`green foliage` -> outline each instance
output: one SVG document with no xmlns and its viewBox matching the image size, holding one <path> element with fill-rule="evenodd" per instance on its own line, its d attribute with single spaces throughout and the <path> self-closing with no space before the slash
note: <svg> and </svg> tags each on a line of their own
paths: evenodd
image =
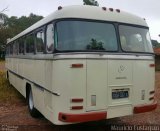
<svg viewBox="0 0 160 131">
<path fill-rule="evenodd" d="M 0 24 L 0 55 L 1 55 L 3 51 L 4 53 L 6 43 L 8 38 L 12 38 L 13 37 L 24 30 L 32 25 L 43 18 L 42 16 L 39 16 L 32 13 L 27 17 L 28 16 L 23 16 L 19 18 L 15 16 L 10 17 L 10 18 L 6 15 L 2 13 L 0 13 L 0 19 L 4 18 L 3 19 L 4 21 L 5 22 Z"/>
<path fill-rule="evenodd" d="M 83 0 L 85 6 L 86 5 L 99 6 L 99 3 L 97 1 L 93 0 Z"/>
<path fill-rule="evenodd" d="M 0 13 L 0 28 L 1 28 L 7 24 L 7 22 L 8 16 L 3 13 Z"/>
<path fill-rule="evenodd" d="M 91 39 L 91 41 L 89 45 L 87 45 L 87 49 L 90 50 L 104 50 L 103 45 L 105 43 L 99 42 L 95 39 Z"/>
<path fill-rule="evenodd" d="M 154 48 L 160 48 L 160 42 L 159 44 L 157 40 L 152 40 L 152 44 Z"/>
<path fill-rule="evenodd" d="M 18 18 L 15 16 L 10 17 L 8 20 L 8 24 L 9 28 L 10 28 L 14 29 L 12 33 L 12 37 L 24 30 L 35 23 L 43 18 L 44 17 L 36 15 L 32 13 L 27 17 L 25 16 L 19 17 L 21 18 Z"/>
</svg>

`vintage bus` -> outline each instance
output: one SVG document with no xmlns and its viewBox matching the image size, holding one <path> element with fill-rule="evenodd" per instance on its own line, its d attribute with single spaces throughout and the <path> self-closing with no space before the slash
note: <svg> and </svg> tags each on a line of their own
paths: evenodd
<svg viewBox="0 0 160 131">
<path fill-rule="evenodd" d="M 37 117 L 39 112 L 51 122 L 58 125 L 69 124 L 100 120 L 146 112 L 154 110 L 157 106 L 157 102 L 154 98 L 155 90 L 154 92 L 155 71 L 154 56 L 149 33 L 149 28 L 144 19 L 126 12 L 116 9 L 103 7 L 85 6 L 70 6 L 66 7 L 58 7 L 57 11 L 45 18 L 35 24 L 13 38 L 8 40 L 6 52 L 6 59 L 7 77 L 9 81 L 27 100 L 30 113 L 33 117 Z"/>
</svg>

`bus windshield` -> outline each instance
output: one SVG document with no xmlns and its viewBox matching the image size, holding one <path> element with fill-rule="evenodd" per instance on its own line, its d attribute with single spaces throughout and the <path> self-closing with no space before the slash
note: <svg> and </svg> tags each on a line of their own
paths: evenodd
<svg viewBox="0 0 160 131">
<path fill-rule="evenodd" d="M 130 52 L 140 52 L 149 53 L 153 53 L 153 51 L 150 37 L 149 32 L 149 30 L 145 28 L 134 27 L 132 26 L 120 25 L 119 28 L 120 36 L 121 46 L 123 51 Z"/>
<path fill-rule="evenodd" d="M 118 49 L 116 33 L 114 25 L 109 23 L 96 22 L 82 21 L 75 21 L 71 20 L 73 21 L 61 21 L 56 24 L 57 40 L 56 50 L 61 51 L 117 51 Z"/>
</svg>

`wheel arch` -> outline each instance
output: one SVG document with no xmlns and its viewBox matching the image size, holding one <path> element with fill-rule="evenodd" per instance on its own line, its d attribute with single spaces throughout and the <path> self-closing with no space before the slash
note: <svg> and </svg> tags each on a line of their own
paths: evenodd
<svg viewBox="0 0 160 131">
<path fill-rule="evenodd" d="M 27 82 L 26 83 L 26 98 L 28 98 L 29 92 L 31 89 L 31 84 Z"/>
</svg>

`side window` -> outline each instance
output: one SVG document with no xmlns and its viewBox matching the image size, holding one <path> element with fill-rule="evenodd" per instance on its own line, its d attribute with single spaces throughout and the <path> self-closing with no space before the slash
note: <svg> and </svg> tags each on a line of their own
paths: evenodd
<svg viewBox="0 0 160 131">
<path fill-rule="evenodd" d="M 7 45 L 6 52 L 7 57 L 10 53 L 10 48 L 9 47 L 11 46 Z"/>
<path fill-rule="evenodd" d="M 44 52 L 44 46 L 45 48 L 44 43 L 44 32 L 42 30 L 36 33 L 36 46 L 37 52 Z"/>
<path fill-rule="evenodd" d="M 13 43 L 11 43 L 10 46 L 10 55 L 13 55 Z"/>
<path fill-rule="evenodd" d="M 20 38 L 19 41 L 19 54 L 24 54 L 24 50 L 25 46 L 24 48 L 25 42 L 24 38 Z"/>
<path fill-rule="evenodd" d="M 34 36 L 35 35 L 31 34 L 27 36 L 26 37 L 26 53 L 34 53 Z"/>
<path fill-rule="evenodd" d="M 54 44 L 54 28 L 53 24 L 49 24 L 47 27 L 46 36 L 46 43 L 47 41 L 46 45 L 47 51 L 48 53 L 52 53 L 53 52 Z"/>
<path fill-rule="evenodd" d="M 13 55 L 17 55 L 18 53 L 18 42 L 16 40 L 13 44 Z"/>
</svg>

